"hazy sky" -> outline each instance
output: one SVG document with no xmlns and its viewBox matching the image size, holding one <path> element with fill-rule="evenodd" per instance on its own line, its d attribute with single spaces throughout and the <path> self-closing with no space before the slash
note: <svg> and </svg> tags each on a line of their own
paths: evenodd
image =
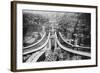
<svg viewBox="0 0 100 73">
<path fill-rule="evenodd" d="M 58 18 L 60 18 L 64 16 L 65 15 L 69 17 L 73 16 L 77 16 L 77 13 L 73 12 L 60 12 L 48 11 L 42 11 L 30 10 L 23 10 L 23 13 L 30 13 L 35 14 L 39 14 L 48 18 L 50 19 L 48 20 L 52 20 L 50 21 L 55 20 Z"/>
</svg>

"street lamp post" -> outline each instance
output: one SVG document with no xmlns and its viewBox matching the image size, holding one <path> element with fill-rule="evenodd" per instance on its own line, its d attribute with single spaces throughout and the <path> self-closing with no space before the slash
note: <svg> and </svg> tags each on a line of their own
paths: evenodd
<svg viewBox="0 0 100 73">
<path fill-rule="evenodd" d="M 74 35 L 75 39 L 74 37 L 74 42 L 75 48 L 73 49 L 78 51 L 78 47 L 77 49 L 78 43 L 78 34 L 76 32 Z M 79 55 L 78 57 L 78 55 L 74 55 L 76 60 L 78 60 Z"/>
</svg>

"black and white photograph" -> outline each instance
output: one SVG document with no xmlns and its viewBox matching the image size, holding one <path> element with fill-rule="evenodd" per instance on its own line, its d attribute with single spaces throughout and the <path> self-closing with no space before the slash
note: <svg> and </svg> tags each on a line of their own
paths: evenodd
<svg viewBox="0 0 100 73">
<path fill-rule="evenodd" d="M 11 46 L 12 44 L 11 51 L 11 63 L 12 71 L 27 71 L 42 70 L 55 69 L 74 68 L 89 67 L 93 67 L 97 66 L 97 8 L 96 6 L 78 5 L 63 4 L 49 3 L 28 2 L 20 2 L 14 1 L 16 2 L 12 2 L 12 23 L 11 27 L 12 31 L 12 40 Z"/>
<path fill-rule="evenodd" d="M 59 61 L 76 60 L 86 60 L 91 59 L 91 14 L 89 13 L 85 13 L 67 12 L 63 12 L 45 11 L 41 11 L 27 10 L 23 10 L 23 61 L 24 63 L 31 62 L 44 62 L 49 61 L 47 62 L 55 61 Z"/>
</svg>

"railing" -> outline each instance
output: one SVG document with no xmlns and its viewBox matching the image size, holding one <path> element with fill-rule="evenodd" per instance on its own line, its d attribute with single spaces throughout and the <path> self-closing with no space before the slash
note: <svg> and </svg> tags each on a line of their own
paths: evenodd
<svg viewBox="0 0 100 73">
<path fill-rule="evenodd" d="M 87 57 L 91 57 L 91 53 L 83 52 L 84 51 L 79 51 L 72 49 L 74 47 L 71 45 L 68 44 L 70 43 L 65 43 L 70 46 L 66 47 L 68 46 L 65 46 L 65 44 L 62 44 L 61 41 L 60 43 L 58 39 L 59 39 L 56 33 L 55 32 L 56 40 L 57 44 L 63 49 L 69 52 L 80 55 L 87 56 Z"/>
<path fill-rule="evenodd" d="M 37 44 L 25 49 L 23 49 L 23 55 L 25 55 L 29 53 L 31 53 L 37 51 L 41 49 L 46 45 L 47 45 L 50 35 L 50 32 L 49 34 L 45 36 L 43 40 L 40 40 L 42 41 L 38 44 Z"/>
</svg>

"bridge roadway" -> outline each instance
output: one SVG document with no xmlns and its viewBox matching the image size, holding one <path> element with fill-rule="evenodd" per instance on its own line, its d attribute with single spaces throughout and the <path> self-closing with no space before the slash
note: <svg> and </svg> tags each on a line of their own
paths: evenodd
<svg viewBox="0 0 100 73">
<path fill-rule="evenodd" d="M 73 46 L 74 48 L 77 47 L 75 48 L 80 48 L 83 49 L 81 48 L 90 49 L 90 47 L 78 46 L 72 44 L 66 41 L 65 40 L 60 32 L 59 31 L 59 35 L 63 41 L 71 46 Z"/>
<path fill-rule="evenodd" d="M 46 35 L 46 31 L 43 35 L 43 37 L 37 42 L 33 44 L 33 43 L 30 45 L 22 48 L 25 49 L 26 49 L 36 45 L 37 44 L 38 44 L 43 40 Z"/>
<path fill-rule="evenodd" d="M 47 32 L 45 36 L 42 37 L 44 38 L 40 39 L 42 40 L 37 43 L 27 47 L 23 48 L 23 55 L 27 55 L 27 54 L 35 52 L 43 48 L 48 42 L 50 35 L 50 33 L 47 34 Z"/>
<path fill-rule="evenodd" d="M 38 51 L 34 53 L 30 56 L 26 62 L 36 62 L 43 53 L 45 53 L 45 52 L 47 48 L 46 45 L 45 47 Z"/>
<path fill-rule="evenodd" d="M 49 39 L 50 37 L 50 33 L 48 37 L 48 38 L 45 42 L 45 44 L 41 45 L 44 47 L 39 50 L 33 53 L 26 61 L 27 62 L 36 62 L 40 57 L 42 55 L 46 52 L 47 53 L 51 48 L 51 40 Z"/>
<path fill-rule="evenodd" d="M 57 44 L 63 49 L 66 51 L 76 54 L 84 56 L 91 57 L 91 53 L 80 51 L 72 49 L 74 48 L 74 45 L 70 44 L 66 42 L 64 44 L 64 40 L 62 40 L 61 35 L 58 34 L 57 36 L 57 33 L 55 33 L 56 39 Z M 80 48 L 78 47 L 82 48 L 84 47 L 78 46 L 80 47 L 75 46 L 75 49 L 76 48 Z M 59 41 L 63 41 L 63 43 L 61 42 Z M 88 48 L 86 47 L 86 49 L 90 49 Z"/>
<path fill-rule="evenodd" d="M 46 52 L 47 49 L 51 50 L 50 49 L 50 46 L 52 45 L 49 45 L 49 48 L 47 48 L 47 44 L 49 44 L 47 43 L 52 44 L 49 42 L 50 38 L 50 33 L 46 34 L 48 33 L 46 33 L 39 42 L 36 43 L 27 47 L 24 47 L 23 50 L 23 55 L 26 55 L 30 53 L 33 53 L 32 56 L 30 56 L 28 60 L 25 62 L 35 62 L 39 59 L 42 54 Z M 91 57 L 91 53 L 86 52 L 82 51 L 74 50 L 73 47 L 75 48 L 79 48 L 90 49 L 90 47 L 88 47 L 78 46 L 78 47 L 72 44 L 65 41 L 60 32 L 58 33 L 55 32 L 55 36 L 56 42 L 61 48 L 61 49 L 65 49 L 63 50 L 76 54 L 84 56 Z M 64 42 L 66 43 L 61 43 Z"/>
</svg>

